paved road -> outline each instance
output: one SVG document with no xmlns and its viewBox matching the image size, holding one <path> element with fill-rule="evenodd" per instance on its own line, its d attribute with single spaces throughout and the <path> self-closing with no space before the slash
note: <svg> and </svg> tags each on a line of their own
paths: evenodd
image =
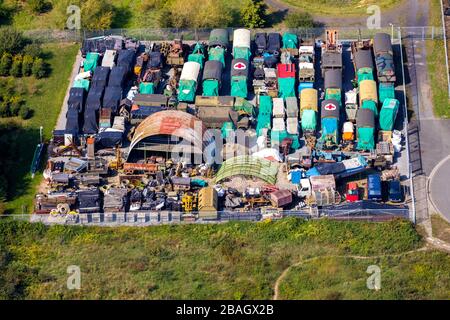
<svg viewBox="0 0 450 320">
<path fill-rule="evenodd" d="M 450 167 L 450 155 L 439 163 L 433 171 L 430 177 L 429 185 L 430 199 L 434 206 L 450 221 L 450 202 L 449 189 Z"/>
</svg>

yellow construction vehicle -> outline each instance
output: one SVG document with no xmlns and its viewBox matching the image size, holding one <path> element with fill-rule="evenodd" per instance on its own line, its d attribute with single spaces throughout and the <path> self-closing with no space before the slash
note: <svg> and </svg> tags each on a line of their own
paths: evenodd
<svg viewBox="0 0 450 320">
<path fill-rule="evenodd" d="M 120 148 L 116 146 L 115 148 L 115 152 L 116 158 L 109 163 L 109 168 L 113 170 L 118 170 L 123 168 L 124 161 L 122 160 Z"/>
<path fill-rule="evenodd" d="M 196 210 L 198 201 L 197 194 L 191 193 L 190 192 L 184 194 L 181 199 L 182 203 L 182 207 L 184 211 L 185 212 L 189 213 Z"/>
</svg>

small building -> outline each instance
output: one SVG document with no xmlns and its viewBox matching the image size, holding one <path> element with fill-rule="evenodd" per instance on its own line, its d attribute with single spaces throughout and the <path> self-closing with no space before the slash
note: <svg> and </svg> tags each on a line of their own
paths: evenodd
<svg viewBox="0 0 450 320">
<path fill-rule="evenodd" d="M 208 219 L 217 219 L 218 201 L 218 195 L 216 190 L 212 187 L 205 187 L 199 190 L 198 197 L 198 206 L 199 218 Z"/>
</svg>

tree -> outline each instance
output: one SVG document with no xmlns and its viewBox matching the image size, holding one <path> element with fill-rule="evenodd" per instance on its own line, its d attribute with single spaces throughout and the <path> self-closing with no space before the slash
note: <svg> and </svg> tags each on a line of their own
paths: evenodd
<svg viewBox="0 0 450 320">
<path fill-rule="evenodd" d="M 22 61 L 23 59 L 21 55 L 19 54 L 18 54 L 14 56 L 13 59 L 12 65 L 10 71 L 10 75 L 14 77 L 20 77 L 22 74 Z"/>
<path fill-rule="evenodd" d="M 288 28 L 313 28 L 314 26 L 314 21 L 312 17 L 309 13 L 297 11 L 298 12 L 293 12 L 288 14 L 285 20 L 285 23 Z"/>
<path fill-rule="evenodd" d="M 83 27 L 89 30 L 102 30 L 111 28 L 113 18 L 114 14 L 114 9 L 112 5 L 108 1 L 104 0 L 88 0 L 83 3 L 81 8 L 82 24 Z"/>
<path fill-rule="evenodd" d="M 21 106 L 19 112 L 19 116 L 24 120 L 25 120 L 29 119 L 32 115 L 32 111 L 29 107 L 23 106 Z"/>
<path fill-rule="evenodd" d="M 28 7 L 32 13 L 34 13 L 38 14 L 44 12 L 47 6 L 47 4 L 45 0 L 28 0 L 27 3 Z"/>
<path fill-rule="evenodd" d="M 266 7 L 265 3 L 261 0 L 248 0 L 247 4 L 241 9 L 241 19 L 245 27 L 250 28 L 260 28 L 265 26 L 266 20 Z"/>
<path fill-rule="evenodd" d="M 39 43 L 33 42 L 34 43 L 27 44 L 23 49 L 23 53 L 24 55 L 28 55 L 34 58 L 37 58 L 42 56 L 42 49 Z"/>
<path fill-rule="evenodd" d="M 33 57 L 29 55 L 24 55 L 22 62 L 22 75 L 25 76 L 30 76 L 32 73 L 32 68 L 34 61 Z"/>
<path fill-rule="evenodd" d="M 10 27 L 0 27 L 0 55 L 3 55 L 4 51 L 13 54 L 17 54 L 22 50 L 25 43 L 25 40 L 22 33 L 14 28 Z"/>
<path fill-rule="evenodd" d="M 4 52 L 0 60 L 0 76 L 7 76 L 10 74 L 10 70 L 12 65 L 12 56 L 10 53 L 6 52 Z"/>
<path fill-rule="evenodd" d="M 42 58 L 36 58 L 33 63 L 32 70 L 32 74 L 38 79 L 45 77 L 47 73 L 47 68 Z"/>
</svg>

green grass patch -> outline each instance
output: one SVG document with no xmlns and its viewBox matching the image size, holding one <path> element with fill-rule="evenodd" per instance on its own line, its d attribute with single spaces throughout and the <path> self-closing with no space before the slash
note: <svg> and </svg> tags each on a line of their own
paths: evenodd
<svg viewBox="0 0 450 320">
<path fill-rule="evenodd" d="M 341 222 L 328 220 L 308 221 L 290 218 L 275 222 L 214 224 L 210 225 L 181 225 L 138 228 L 108 228 L 90 227 L 48 226 L 15 221 L 0 221 L 0 254 L 7 257 L 0 266 L 0 281 L 9 292 L 3 292 L 3 298 L 10 297 L 31 299 L 271 299 L 274 283 L 285 268 L 302 259 L 326 255 L 398 253 L 420 247 L 422 243 L 410 222 L 399 220 L 383 223 Z M 81 270 L 81 290 L 69 290 L 66 287 L 68 265 L 78 265 Z"/>
<path fill-rule="evenodd" d="M 372 5 L 376 5 L 382 9 L 389 9 L 401 3 L 401 0 L 338 0 L 340 1 L 332 0 L 318 0 L 314 1 L 294 0 L 283 0 L 281 1 L 314 15 L 324 15 L 331 16 L 335 15 L 342 16 L 350 16 L 367 15 L 367 8 Z"/>
<path fill-rule="evenodd" d="M 431 220 L 433 236 L 446 242 L 450 243 L 450 223 L 442 218 L 439 214 L 433 214 L 430 216 Z"/>
<path fill-rule="evenodd" d="M 280 284 L 280 299 L 340 299 L 401 300 L 424 299 L 448 299 L 450 290 L 450 255 L 434 251 L 428 252 L 417 252 L 395 257 L 383 257 L 375 259 L 361 259 L 334 257 L 326 257 L 313 260 L 292 268 Z M 368 267 L 374 264 L 380 268 L 381 290 L 371 290 L 367 288 L 366 282 L 371 273 L 367 273 Z"/>
<path fill-rule="evenodd" d="M 9 166 L 8 171 L 10 178 L 9 194 L 5 208 L 8 213 L 21 213 L 26 207 L 25 213 L 32 212 L 32 205 L 37 185 L 41 182 L 42 176 L 37 174 L 33 180 L 29 173 L 31 163 L 36 145 L 39 141 L 39 127 L 43 126 L 44 139 L 49 139 L 55 126 L 67 88 L 75 57 L 79 48 L 77 44 L 45 44 L 43 48 L 47 63 L 50 65 L 50 75 L 46 78 L 37 80 L 33 77 L 19 78 L 9 78 L 9 81 L 14 81 L 16 86 L 26 99 L 25 105 L 33 109 L 33 117 L 28 120 L 22 120 L 17 118 L 0 120 L 0 126 L 9 127 L 7 134 L 4 138 L 11 147 L 11 151 L 7 153 Z"/>
</svg>

